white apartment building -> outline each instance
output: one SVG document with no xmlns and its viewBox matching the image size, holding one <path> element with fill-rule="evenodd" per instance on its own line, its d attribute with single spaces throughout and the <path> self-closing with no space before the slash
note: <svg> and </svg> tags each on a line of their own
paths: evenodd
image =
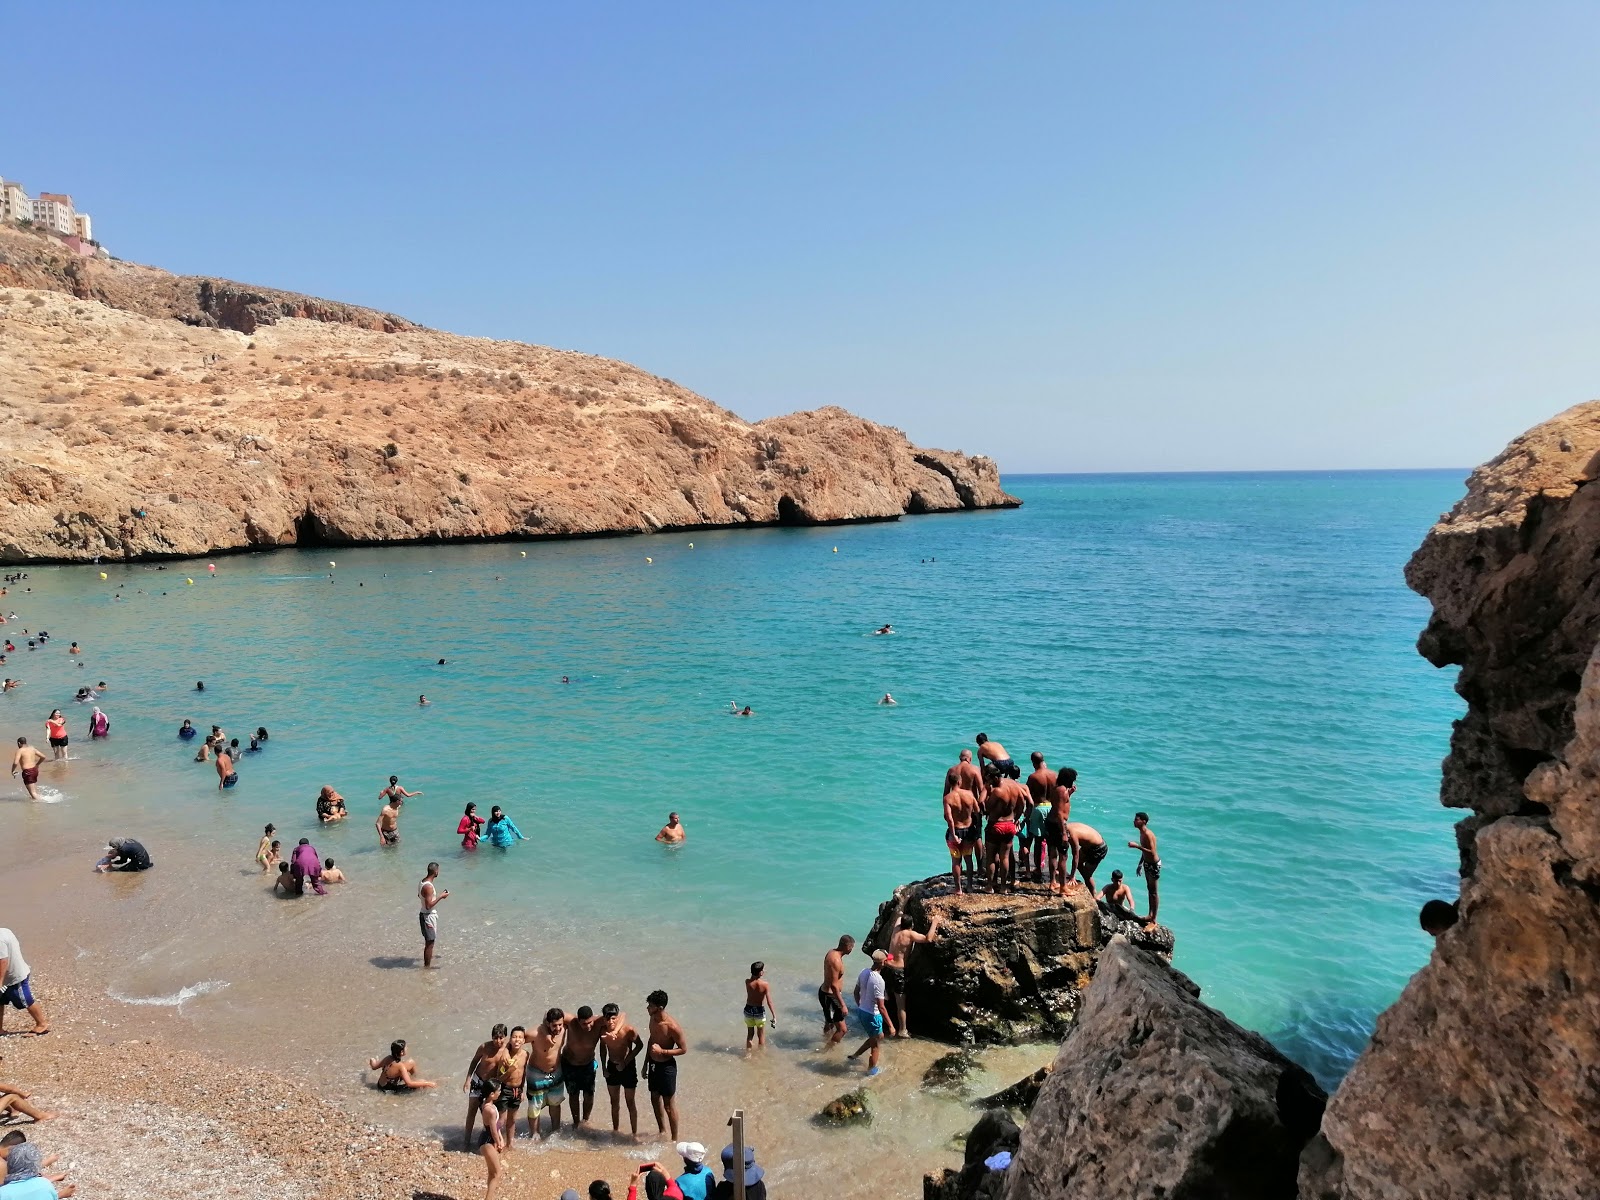
<svg viewBox="0 0 1600 1200">
<path fill-rule="evenodd" d="M 15 221 L 32 220 L 32 203 L 21 184 L 14 180 L 0 180 L 0 220 Z"/>
<path fill-rule="evenodd" d="M 76 235 L 85 242 L 92 241 L 92 225 L 90 215 L 83 213 L 75 213 L 73 218 Z"/>
<path fill-rule="evenodd" d="M 50 232 L 68 236 L 76 234 L 75 215 L 70 195 L 42 193 L 32 203 L 33 221 Z"/>
</svg>

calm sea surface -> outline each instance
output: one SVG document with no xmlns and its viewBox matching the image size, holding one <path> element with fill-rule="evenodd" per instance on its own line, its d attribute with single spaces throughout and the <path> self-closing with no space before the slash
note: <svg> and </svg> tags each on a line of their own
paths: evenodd
<svg viewBox="0 0 1600 1200">
<path fill-rule="evenodd" d="M 1450 816 L 1436 805 L 1437 775 L 1459 699 L 1412 647 L 1428 611 L 1400 576 L 1405 559 L 1462 490 L 1463 472 L 1009 477 L 1023 509 L 849 527 L 725 532 L 578 542 L 273 553 L 168 567 L 37 568 L 0 603 L 50 645 L 9 659 L 26 686 L 0 701 L 3 736 L 42 740 L 49 707 L 67 708 L 79 761 L 44 774 L 55 805 L 0 804 L 0 842 L 7 865 L 69 854 L 90 863 L 108 833 L 142 836 L 158 862 L 148 877 L 72 884 L 73 905 L 95 904 L 95 929 L 133 931 L 121 953 L 96 949 L 115 995 L 152 1000 L 223 982 L 184 1007 L 201 1031 L 269 1030 L 295 1066 L 338 1073 L 339 1087 L 396 1124 L 418 1123 L 359 1091 L 348 1057 L 407 1031 L 415 1053 L 436 1029 L 433 1070 L 448 1080 L 487 1024 L 617 997 L 642 1020 L 644 992 L 663 985 L 710 1056 L 708 1113 L 729 1102 L 816 1107 L 854 1077 L 811 1063 L 818 960 L 841 931 L 861 935 L 894 885 L 947 868 L 939 811 L 942 772 L 978 731 L 1081 772 L 1074 812 L 1122 846 L 1135 809 L 1149 810 L 1166 866 L 1161 917 L 1177 931 L 1178 963 L 1218 1006 L 1333 1083 L 1429 948 L 1415 921 L 1421 901 L 1457 891 Z M 267 820 L 340 860 L 354 880 L 334 901 L 273 901 L 248 863 Z M 734 1056 L 745 964 L 768 961 L 789 1035 L 767 1063 L 748 1070 Z M 183 717 L 240 735 L 264 723 L 273 737 L 226 796 L 173 734 Z M 429 857 L 444 862 L 443 972 L 417 973 L 414 888 Z M 466 800 L 504 805 L 530 841 L 465 855 L 453 831 Z M 391 772 L 424 795 L 406 806 L 398 851 L 375 845 L 376 793 Z M 106 678 L 114 738 L 91 746 L 74 687 Z M 323 782 L 347 796 L 355 819 L 327 833 L 314 828 L 313 799 Z M 651 837 L 670 809 L 682 812 L 690 842 L 664 850 Z M 457 1120 L 455 1091 L 442 1091 L 426 1113 L 440 1130 Z M 931 1122 L 939 1139 L 971 1119 L 957 1112 Z M 1108 863 L 1132 874 L 1136 854 L 1117 848 Z M 82 641 L 88 666 L 75 669 L 65 647 Z"/>
</svg>

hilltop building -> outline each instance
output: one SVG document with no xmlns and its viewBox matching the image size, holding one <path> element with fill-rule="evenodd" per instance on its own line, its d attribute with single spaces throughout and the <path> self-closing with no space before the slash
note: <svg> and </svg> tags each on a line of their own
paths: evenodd
<svg viewBox="0 0 1600 1200">
<path fill-rule="evenodd" d="M 42 193 L 36 198 L 30 198 L 20 181 L 0 179 L 0 221 L 28 222 L 35 228 L 60 238 L 73 252 L 87 258 L 104 252 L 93 239 L 93 227 L 89 214 L 77 211 L 69 194 Z"/>
</svg>

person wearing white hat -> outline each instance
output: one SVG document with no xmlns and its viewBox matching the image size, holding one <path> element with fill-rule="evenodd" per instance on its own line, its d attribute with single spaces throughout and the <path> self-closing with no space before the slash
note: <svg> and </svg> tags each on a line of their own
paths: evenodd
<svg viewBox="0 0 1600 1200">
<path fill-rule="evenodd" d="M 705 1166 L 706 1148 L 698 1142 L 680 1142 L 675 1145 L 677 1152 L 683 1160 L 685 1169 L 676 1181 L 685 1200 L 710 1200 L 715 1187 L 715 1181 L 712 1171 Z"/>
</svg>

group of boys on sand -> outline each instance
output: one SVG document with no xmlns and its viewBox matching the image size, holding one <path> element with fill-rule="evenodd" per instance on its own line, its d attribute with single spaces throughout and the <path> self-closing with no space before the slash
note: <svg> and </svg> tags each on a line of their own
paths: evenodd
<svg viewBox="0 0 1600 1200">
<path fill-rule="evenodd" d="M 1016 891 L 1019 861 L 1024 879 L 1047 883 L 1050 892 L 1064 896 L 1078 875 L 1093 895 L 1096 890 L 1094 871 L 1110 853 L 1105 838 L 1089 824 L 1071 820 L 1071 805 L 1079 774 L 1072 768 L 1050 769 L 1039 751 L 1030 755 L 1034 771 L 1021 783 L 1021 770 L 1000 743 L 979 732 L 976 751 L 962 749 L 958 762 L 946 772 L 942 804 L 955 893 L 963 894 L 963 872 L 967 891 L 979 891 L 980 870 L 987 892 Z M 1158 912 L 1161 863 L 1147 813 L 1138 812 L 1132 821 L 1139 840 L 1126 844 L 1141 853 L 1136 873 L 1145 877 L 1150 910 L 1142 917 L 1135 912 L 1132 894 L 1120 870 L 1112 872 L 1112 882 L 1098 891 L 1117 917 L 1154 924 Z"/>
</svg>

